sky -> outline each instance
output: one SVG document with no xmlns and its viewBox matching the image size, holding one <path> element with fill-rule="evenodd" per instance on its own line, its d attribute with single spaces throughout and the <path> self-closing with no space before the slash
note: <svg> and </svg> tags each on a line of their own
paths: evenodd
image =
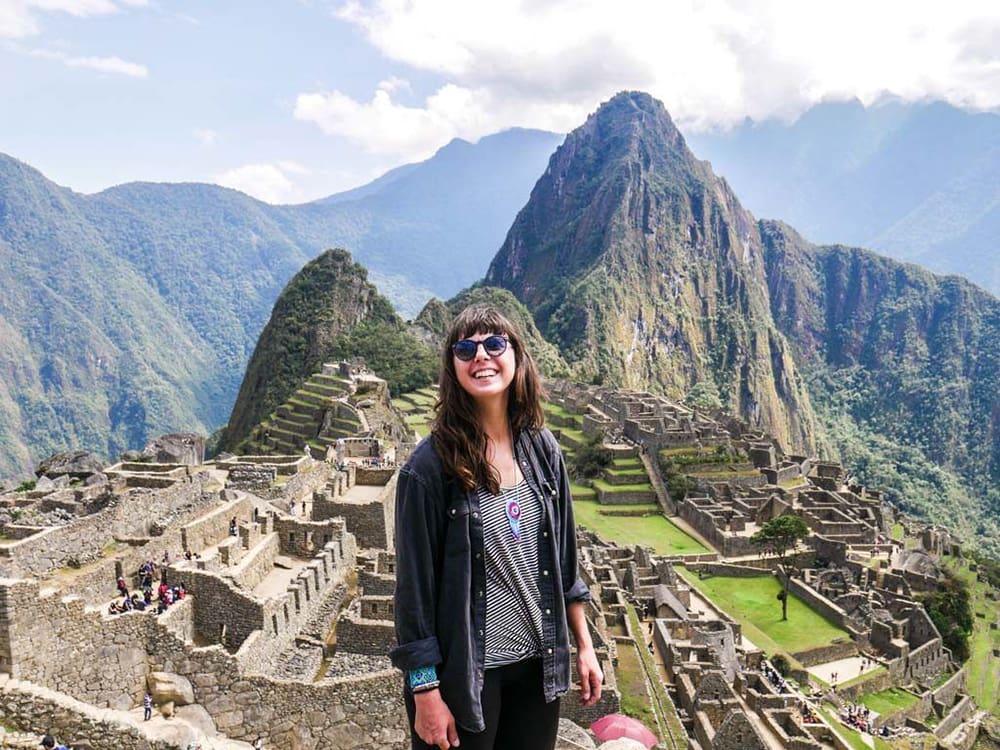
<svg viewBox="0 0 1000 750">
<path fill-rule="evenodd" d="M 1000 4 L 993 0 L 837 0 L 351 0 L 0 0 L 0 151 L 32 165 L 54 182 L 88 194 L 128 181 L 211 182 L 239 189 L 269 203 L 302 203 L 366 183 L 394 166 L 427 158 L 454 137 L 470 140 L 514 126 L 568 133 L 614 93 L 628 88 L 647 91 L 663 101 L 683 132 L 725 130 L 747 119 L 792 121 L 815 102 L 856 98 L 869 106 L 888 96 L 909 100 L 940 99 L 971 110 L 1000 110 Z"/>
</svg>

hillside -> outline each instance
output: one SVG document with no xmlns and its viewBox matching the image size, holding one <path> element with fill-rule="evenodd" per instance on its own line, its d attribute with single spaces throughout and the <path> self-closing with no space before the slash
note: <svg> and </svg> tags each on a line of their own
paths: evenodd
<svg viewBox="0 0 1000 750">
<path fill-rule="evenodd" d="M 916 266 L 900 263 L 864 250 L 839 246 L 812 246 L 784 225 L 762 222 L 773 317 L 792 345 L 831 444 L 862 482 L 891 488 L 890 496 L 905 509 L 931 518 L 994 547 L 998 529 L 995 512 L 1000 505 L 1000 351 L 995 344 L 1000 334 L 1000 301 L 959 277 L 939 277 Z"/>
<path fill-rule="evenodd" d="M 865 246 L 900 260 L 916 262 L 936 272 L 960 274 L 1000 296 L 1000 261 L 995 250 L 1000 221 L 1000 116 L 994 113 L 971 113 L 940 102 L 906 103 L 890 99 L 865 108 L 858 101 L 817 104 L 793 123 L 747 122 L 728 133 L 696 135 L 690 139 L 695 153 L 709 160 L 757 216 L 785 220 L 813 242 Z"/>
<path fill-rule="evenodd" d="M 540 330 L 561 348 L 579 377 L 681 397 L 706 383 L 717 387 L 724 408 L 773 433 L 785 447 L 797 450 L 814 439 L 822 454 L 838 456 L 868 484 L 888 487 L 892 498 L 990 544 L 1000 478 L 1000 357 L 995 342 L 1000 334 L 1000 301 L 959 278 L 944 278 L 861 249 L 813 246 L 783 224 L 755 221 L 707 164 L 694 158 L 661 105 L 642 93 L 617 95 L 598 110 L 558 149 L 487 273 L 486 282 L 508 288 L 535 313 Z"/>
<path fill-rule="evenodd" d="M 698 384 L 719 390 L 723 407 L 755 424 L 763 424 L 789 449 L 812 450 L 816 436 L 813 412 L 785 340 L 771 320 L 761 242 L 755 220 L 705 162 L 696 161 L 661 103 L 642 93 L 622 93 L 608 101 L 558 148 L 489 268 L 485 283 L 508 288 L 535 313 L 540 330 L 561 348 L 581 379 L 657 391 L 680 400 Z"/>
<path fill-rule="evenodd" d="M 233 450 L 310 376 L 320 371 L 323 363 L 359 357 L 388 382 L 390 390 L 397 393 L 429 384 L 437 374 L 437 360 L 434 351 L 410 332 L 389 303 L 368 280 L 365 269 L 352 261 L 350 254 L 343 250 L 328 250 L 305 266 L 282 291 L 252 355 L 228 424 L 219 442 L 220 449 Z"/>
<path fill-rule="evenodd" d="M 269 206 L 238 192 L 212 185 L 131 183 L 88 196 L 57 186 L 29 166 L 0 154 L 0 285 L 6 291 L 0 307 L 0 421 L 0 477 L 27 475 L 41 459 L 55 451 L 81 446 L 111 458 L 161 432 L 186 429 L 207 434 L 227 420 L 253 348 L 284 285 L 310 259 L 332 245 L 351 248 L 396 305 L 413 316 L 432 294 L 447 298 L 481 273 L 560 136 L 536 131 L 509 131 L 471 144 L 455 140 L 426 162 L 398 169 L 365 187 L 304 206 Z"/>
</svg>

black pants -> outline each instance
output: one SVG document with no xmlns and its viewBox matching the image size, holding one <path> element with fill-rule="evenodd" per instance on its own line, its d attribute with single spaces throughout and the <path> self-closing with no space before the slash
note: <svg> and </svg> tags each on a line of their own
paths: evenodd
<svg viewBox="0 0 1000 750">
<path fill-rule="evenodd" d="M 510 665 L 487 670 L 481 698 L 486 729 L 479 733 L 471 733 L 459 727 L 460 750 L 550 750 L 554 747 L 558 728 L 559 699 L 546 704 L 542 687 L 543 683 L 542 663 L 540 659 L 530 659 Z M 412 750 L 439 750 L 434 746 L 423 742 L 412 729 L 415 717 L 415 706 L 412 695 L 406 690 L 405 700 L 411 728 Z"/>
</svg>

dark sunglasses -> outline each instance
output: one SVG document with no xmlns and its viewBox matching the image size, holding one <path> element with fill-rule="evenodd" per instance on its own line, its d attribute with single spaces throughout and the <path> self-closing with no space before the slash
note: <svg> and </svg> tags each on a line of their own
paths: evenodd
<svg viewBox="0 0 1000 750">
<path fill-rule="evenodd" d="M 506 351 L 508 344 L 508 338 L 498 335 L 491 335 L 481 341 L 477 341 L 470 339 L 464 339 L 459 341 L 452 345 L 452 350 L 455 357 L 462 361 L 470 361 L 475 358 L 481 343 L 486 354 L 491 357 L 499 357 Z"/>
</svg>

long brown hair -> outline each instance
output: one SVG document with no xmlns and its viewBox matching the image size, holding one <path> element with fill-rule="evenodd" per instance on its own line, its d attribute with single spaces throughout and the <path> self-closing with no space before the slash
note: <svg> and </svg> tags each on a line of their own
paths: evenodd
<svg viewBox="0 0 1000 750">
<path fill-rule="evenodd" d="M 545 422 L 541 403 L 543 391 L 537 369 L 524 344 L 523 336 L 512 322 L 492 306 L 476 303 L 464 309 L 453 321 L 442 352 L 439 392 L 432 432 L 436 450 L 444 465 L 446 473 L 456 478 L 466 491 L 482 485 L 494 493 L 499 493 L 500 475 L 487 461 L 488 438 L 479 420 L 476 402 L 459 384 L 455 369 L 452 347 L 457 341 L 478 334 L 498 334 L 506 336 L 515 354 L 515 376 L 508 390 L 508 418 L 513 439 L 524 429 L 541 429 Z"/>
</svg>

